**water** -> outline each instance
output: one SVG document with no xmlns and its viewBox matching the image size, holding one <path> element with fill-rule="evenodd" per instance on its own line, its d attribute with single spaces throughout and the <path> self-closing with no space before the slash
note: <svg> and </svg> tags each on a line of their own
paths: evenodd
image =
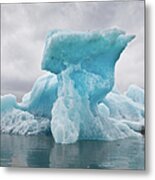
<svg viewBox="0 0 155 180">
<path fill-rule="evenodd" d="M 144 169 L 144 137 L 134 138 L 130 138 L 111 142 L 95 141 L 82 141 L 69 145 L 55 144 L 51 136 L 21 136 L 1 135 L 1 166 L 5 166 L 26 167 L 40 167 L 63 168 L 84 168 L 107 169 Z"/>
</svg>

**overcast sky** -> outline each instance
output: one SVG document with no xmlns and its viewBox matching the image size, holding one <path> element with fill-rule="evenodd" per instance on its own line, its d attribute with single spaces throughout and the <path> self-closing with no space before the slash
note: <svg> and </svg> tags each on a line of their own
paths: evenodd
<svg viewBox="0 0 155 180">
<path fill-rule="evenodd" d="M 41 69 L 41 63 L 46 33 L 52 29 L 70 29 L 84 31 L 106 29 L 113 27 L 118 27 L 123 30 L 124 30 L 129 34 L 133 34 L 137 36 L 129 45 L 122 54 L 116 66 L 115 73 L 117 87 L 122 91 L 126 90 L 129 84 L 136 84 L 142 87 L 144 86 L 144 9 L 144 5 L 143 1 L 135 1 L 131 1 L 99 2 L 55 3 L 21 4 L 2 4 L 1 7 L 1 74 L 2 94 L 13 93 L 19 98 L 30 90 L 35 80 L 44 73 Z"/>
</svg>

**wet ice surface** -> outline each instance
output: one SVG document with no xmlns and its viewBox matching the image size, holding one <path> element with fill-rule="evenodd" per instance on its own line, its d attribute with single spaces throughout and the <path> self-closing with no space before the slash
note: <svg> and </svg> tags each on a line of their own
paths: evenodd
<svg viewBox="0 0 155 180">
<path fill-rule="evenodd" d="M 5 135 L 1 135 L 1 166 L 5 166 L 28 167 L 37 167 L 68 168 L 84 168 L 107 169 L 144 169 L 144 137 L 133 138 L 129 138 L 110 142 L 100 141 L 80 141 L 76 143 L 67 145 L 61 144 L 55 144 L 54 141 L 51 141 L 52 136 L 25 136 Z"/>
</svg>

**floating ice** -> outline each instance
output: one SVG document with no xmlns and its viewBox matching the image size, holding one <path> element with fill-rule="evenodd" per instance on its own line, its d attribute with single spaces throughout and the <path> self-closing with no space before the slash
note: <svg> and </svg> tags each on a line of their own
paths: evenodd
<svg viewBox="0 0 155 180">
<path fill-rule="evenodd" d="M 100 103 L 109 91 L 110 92 L 114 84 L 114 72 L 115 64 L 121 53 L 127 45 L 134 37 L 126 35 L 123 31 L 114 29 L 102 32 L 89 32 L 85 33 L 81 32 L 65 31 L 53 31 L 48 35 L 46 43 L 42 65 L 42 69 L 58 74 L 58 97 L 52 109 L 52 118 L 51 125 L 52 133 L 56 142 L 61 143 L 71 143 L 76 141 L 79 139 L 110 140 L 114 140 L 119 138 L 123 138 L 132 134 L 134 134 L 132 130 L 125 125 L 117 122 L 112 121 L 103 114 L 107 114 L 108 109 L 105 105 L 98 107 L 98 103 Z"/>
<path fill-rule="evenodd" d="M 1 97 L 1 116 L 3 116 L 3 114 L 4 114 L 12 110 L 12 109 L 17 107 L 16 98 L 14 95 L 10 94 L 9 95 L 5 95 Z"/>
<path fill-rule="evenodd" d="M 2 123 L 1 131 L 5 133 L 20 134 L 30 134 L 49 133 L 49 129 L 50 129 L 56 143 L 73 143 L 79 140 L 87 139 L 88 140 L 114 140 L 131 136 L 140 136 L 139 132 L 144 124 L 143 120 L 144 116 L 143 97 L 140 88 L 130 88 L 125 95 L 120 94 L 116 87 L 112 90 L 114 83 L 114 78 L 115 64 L 119 58 L 121 53 L 134 36 L 126 35 L 123 31 L 115 29 L 106 31 L 84 32 L 79 32 L 58 30 L 52 31 L 48 34 L 46 42 L 42 64 L 42 69 L 50 72 L 38 79 L 30 92 L 24 96 L 21 103 L 16 103 L 16 99 L 12 96 L 6 97 L 7 96 L 1 98 L 2 106 Z"/>
<path fill-rule="evenodd" d="M 140 104 L 133 101 L 133 100 L 126 96 L 125 95 L 112 92 L 110 92 L 105 98 L 104 100 L 103 100 L 105 104 L 106 104 L 110 111 L 110 116 L 117 119 L 127 119 L 133 121 L 138 121 L 144 118 L 144 107 Z"/>
<path fill-rule="evenodd" d="M 20 104 L 20 108 L 23 110 L 29 111 L 29 112 L 38 117 L 45 117 L 49 119 L 51 119 L 51 110 L 55 101 L 57 97 L 57 79 L 56 75 L 49 73 L 46 74 L 38 78 L 34 84 L 32 90 L 28 93 L 22 98 L 22 102 Z"/>
<path fill-rule="evenodd" d="M 7 96 L 2 96 L 1 99 L 2 106 L 1 107 L 1 125 L 0 129 L 2 133 L 14 134 L 25 135 L 47 134 L 50 134 L 50 123 L 49 119 L 45 118 L 40 118 L 38 119 L 31 114 L 29 112 L 20 110 L 20 108 L 16 102 L 16 100 L 15 96 L 11 95 L 5 95 Z"/>
<path fill-rule="evenodd" d="M 144 89 L 142 89 L 136 85 L 130 85 L 126 93 L 126 97 L 127 96 L 133 100 L 135 102 L 142 104 L 144 104 Z"/>
</svg>

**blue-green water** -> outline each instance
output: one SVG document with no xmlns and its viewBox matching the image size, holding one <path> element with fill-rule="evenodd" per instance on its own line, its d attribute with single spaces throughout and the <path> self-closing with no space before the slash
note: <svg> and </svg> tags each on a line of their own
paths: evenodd
<svg viewBox="0 0 155 180">
<path fill-rule="evenodd" d="M 30 167 L 40 167 L 63 168 L 84 168 L 107 169 L 144 169 L 144 137 L 134 138 L 130 138 L 111 142 L 97 141 L 81 141 L 74 144 L 66 145 L 59 144 L 55 144 L 51 136 L 19 136 L 1 135 L 1 166 Z"/>
</svg>

